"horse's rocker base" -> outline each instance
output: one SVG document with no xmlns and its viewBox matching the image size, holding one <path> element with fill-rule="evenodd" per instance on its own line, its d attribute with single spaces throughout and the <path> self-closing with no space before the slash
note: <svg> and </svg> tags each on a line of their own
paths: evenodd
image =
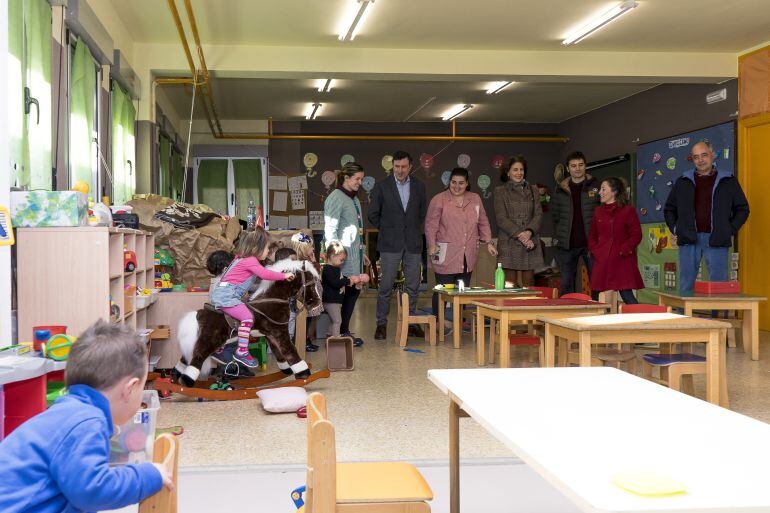
<svg viewBox="0 0 770 513">
<path fill-rule="evenodd" d="M 319 379 L 327 378 L 331 375 L 329 369 L 323 369 L 304 379 L 297 379 L 283 383 L 277 383 L 273 385 L 257 386 L 251 386 L 244 388 L 236 388 L 232 390 L 214 390 L 200 386 L 188 387 L 174 383 L 155 380 L 151 387 L 161 393 L 171 392 L 190 397 L 202 399 L 224 401 L 250 399 L 256 398 L 259 391 L 268 389 L 288 387 L 303 387 Z M 280 371 L 269 375 L 243 379 L 230 382 L 233 387 L 245 385 L 244 380 L 252 383 L 260 378 L 267 383 L 275 382 L 287 376 Z M 201 386 L 207 382 L 199 382 Z"/>
</svg>

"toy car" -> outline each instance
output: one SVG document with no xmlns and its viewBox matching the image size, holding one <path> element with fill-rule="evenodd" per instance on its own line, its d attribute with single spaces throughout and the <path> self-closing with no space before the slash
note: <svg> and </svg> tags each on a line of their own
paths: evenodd
<svg viewBox="0 0 770 513">
<path fill-rule="evenodd" d="M 124 268 L 125 272 L 132 272 L 136 269 L 137 265 L 137 260 L 135 252 L 128 250 L 124 250 Z"/>
</svg>

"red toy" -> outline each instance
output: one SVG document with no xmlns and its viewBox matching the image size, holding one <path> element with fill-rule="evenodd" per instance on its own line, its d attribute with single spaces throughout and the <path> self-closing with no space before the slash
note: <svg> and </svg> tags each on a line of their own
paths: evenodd
<svg viewBox="0 0 770 513">
<path fill-rule="evenodd" d="M 740 294 L 740 283 L 737 281 L 717 282 L 695 281 L 694 288 L 695 293 L 706 294 Z"/>
<path fill-rule="evenodd" d="M 137 260 L 135 252 L 128 250 L 124 250 L 124 268 L 125 272 L 132 272 L 136 269 L 137 265 Z"/>
</svg>

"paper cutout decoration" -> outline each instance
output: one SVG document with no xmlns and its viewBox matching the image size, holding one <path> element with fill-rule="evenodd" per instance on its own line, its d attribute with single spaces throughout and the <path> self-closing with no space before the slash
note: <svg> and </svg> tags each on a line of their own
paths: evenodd
<svg viewBox="0 0 770 513">
<path fill-rule="evenodd" d="M 669 170 L 674 170 L 676 166 L 676 159 L 677 158 L 671 157 L 666 161 L 666 165 Z"/>
<path fill-rule="evenodd" d="M 317 175 L 317 171 L 313 170 L 314 166 L 318 163 L 318 157 L 315 153 L 309 152 L 304 155 L 303 162 L 306 168 L 307 176 L 310 177 L 314 177 Z"/>
<path fill-rule="evenodd" d="M 502 155 L 497 154 L 492 157 L 491 164 L 493 168 L 498 170 L 504 165 L 505 161 L 505 157 Z"/>
<path fill-rule="evenodd" d="M 426 175 L 429 177 L 433 177 L 432 168 L 434 164 L 434 156 L 430 154 L 426 153 L 422 153 L 419 158 L 420 165 L 426 170 Z"/>
<path fill-rule="evenodd" d="M 659 162 L 661 160 L 662 156 L 658 153 L 654 153 L 652 161 L 654 164 Z"/>
<path fill-rule="evenodd" d="M 381 164 L 386 174 L 389 175 L 393 168 L 393 159 L 392 155 L 386 155 L 382 157 Z"/>
<path fill-rule="evenodd" d="M 323 173 L 321 177 L 321 181 L 326 188 L 327 194 L 330 190 L 331 186 L 335 183 L 336 179 L 336 175 L 334 171 L 327 170 Z"/>
<path fill-rule="evenodd" d="M 726 148 L 722 150 L 723 155 L 723 159 L 729 159 L 729 155 L 730 151 L 729 148 Z"/>
<path fill-rule="evenodd" d="M 354 156 L 353 156 L 349 154 L 346 154 L 341 157 L 340 162 L 341 166 L 343 166 L 348 163 L 350 162 L 354 162 L 355 160 Z"/>
<path fill-rule="evenodd" d="M 656 172 L 655 172 L 657 176 L 662 176 L 663 174 L 661 170 L 656 170 Z"/>
<path fill-rule="evenodd" d="M 487 199 L 490 195 L 488 188 L 491 184 L 491 178 L 487 175 L 480 175 L 477 180 L 477 184 L 482 190 L 482 196 Z"/>
<path fill-rule="evenodd" d="M 641 180 L 644 174 L 645 174 L 645 170 L 643 169 L 639 169 L 637 172 L 637 179 L 640 180 Z"/>
<path fill-rule="evenodd" d="M 673 185 L 673 181 L 669 180 L 666 184 L 667 186 L 671 187 Z"/>
<path fill-rule="evenodd" d="M 370 196 L 376 182 L 374 176 L 365 176 L 362 182 L 362 186 L 367 194 L 367 201 L 370 201 Z"/>
<path fill-rule="evenodd" d="M 648 212 L 649 211 L 645 208 L 641 208 L 640 211 L 640 212 L 642 216 L 646 216 Z"/>
<path fill-rule="evenodd" d="M 465 154 L 460 154 L 457 159 L 457 163 L 458 167 L 465 168 L 467 169 L 469 167 L 471 160 L 469 155 Z"/>
<path fill-rule="evenodd" d="M 451 176 L 451 171 L 447 170 L 443 172 L 441 176 L 441 180 L 444 186 L 448 187 Z"/>
</svg>

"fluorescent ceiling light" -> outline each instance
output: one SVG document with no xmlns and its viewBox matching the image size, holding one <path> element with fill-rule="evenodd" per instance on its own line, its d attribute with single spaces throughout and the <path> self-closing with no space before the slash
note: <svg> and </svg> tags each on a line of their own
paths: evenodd
<svg viewBox="0 0 770 513">
<path fill-rule="evenodd" d="M 587 24 L 572 32 L 563 40 L 562 44 L 567 45 L 576 44 L 594 32 L 638 6 L 638 2 L 634 0 L 626 0 L 596 18 Z"/>
<path fill-rule="evenodd" d="M 375 0 L 357 0 L 351 6 L 344 19 L 344 23 L 339 32 L 339 41 L 353 41 L 357 35 L 366 18 L 371 10 L 370 8 Z"/>
<path fill-rule="evenodd" d="M 323 92 L 327 93 L 331 91 L 334 86 L 336 81 L 333 79 L 319 79 L 316 83 L 316 85 L 318 92 Z"/>
<path fill-rule="evenodd" d="M 486 94 L 496 94 L 502 91 L 515 82 L 511 81 L 498 81 L 496 82 L 491 82 L 488 86 L 486 90 Z"/>
<path fill-rule="evenodd" d="M 322 108 L 324 104 L 318 103 L 310 103 L 307 107 L 304 114 L 306 119 L 311 120 L 315 119 L 319 115 Z"/>
<path fill-rule="evenodd" d="M 442 119 L 447 121 L 452 120 L 458 117 L 467 111 L 473 108 L 475 106 L 471 104 L 459 104 L 454 106 L 448 110 L 442 115 Z"/>
</svg>

